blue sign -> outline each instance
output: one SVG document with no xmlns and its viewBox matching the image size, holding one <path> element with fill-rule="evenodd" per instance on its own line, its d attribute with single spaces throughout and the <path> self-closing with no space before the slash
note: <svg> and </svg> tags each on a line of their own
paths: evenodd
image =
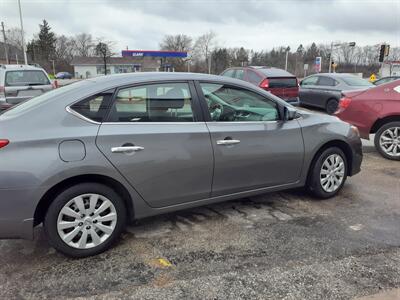
<svg viewBox="0 0 400 300">
<path fill-rule="evenodd" d="M 163 50 L 158 51 L 144 50 L 123 50 L 122 53 L 122 57 L 146 57 L 144 56 L 153 57 L 173 57 L 184 58 L 188 56 L 188 52 L 170 51 L 161 51 Z"/>
</svg>

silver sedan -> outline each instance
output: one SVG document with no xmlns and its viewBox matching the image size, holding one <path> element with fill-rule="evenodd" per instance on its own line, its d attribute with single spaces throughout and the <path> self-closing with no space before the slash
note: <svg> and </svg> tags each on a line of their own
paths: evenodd
<svg viewBox="0 0 400 300">
<path fill-rule="evenodd" d="M 361 142 L 356 128 L 333 117 L 299 110 L 267 92 L 243 81 L 218 76 L 184 73 L 135 73 L 109 76 L 78 82 L 32 99 L 0 114 L 0 238 L 33 238 L 33 228 L 42 223 L 50 242 L 56 249 L 69 256 L 82 257 L 98 254 L 114 244 L 128 221 L 206 204 L 291 188 L 306 187 L 315 197 L 326 198 L 335 196 L 345 183 L 347 177 L 359 172 L 362 159 Z"/>
</svg>

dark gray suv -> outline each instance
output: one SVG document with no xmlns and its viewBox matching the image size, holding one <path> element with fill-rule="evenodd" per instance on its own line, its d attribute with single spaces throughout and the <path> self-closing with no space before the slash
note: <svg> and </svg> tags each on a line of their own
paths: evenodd
<svg viewBox="0 0 400 300">
<path fill-rule="evenodd" d="M 14 107 L 0 115 L 0 238 L 33 238 L 33 227 L 42 223 L 51 243 L 55 248 L 69 256 L 82 257 L 96 254 L 105 250 L 115 242 L 128 221 L 182 209 L 269 192 L 305 186 L 315 197 L 326 198 L 334 196 L 343 186 L 347 177 L 359 173 L 362 157 L 361 142 L 356 128 L 334 117 L 297 110 L 282 100 L 261 89 L 243 81 L 218 76 L 184 73 L 138 73 L 108 76 L 82 81 L 50 92 Z"/>
</svg>

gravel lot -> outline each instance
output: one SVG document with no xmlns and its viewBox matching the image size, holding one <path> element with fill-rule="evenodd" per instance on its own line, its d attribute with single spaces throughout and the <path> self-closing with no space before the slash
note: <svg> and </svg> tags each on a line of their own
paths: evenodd
<svg viewBox="0 0 400 300">
<path fill-rule="evenodd" d="M 350 299 L 400 287 L 400 163 L 386 160 L 379 156 L 371 146 L 365 146 L 365 155 L 361 174 L 349 179 L 339 197 L 323 201 L 314 200 L 301 191 L 268 194 L 258 197 L 223 203 L 142 220 L 129 227 L 119 243 L 115 248 L 99 256 L 80 260 L 69 259 L 55 252 L 48 244 L 39 227 L 35 241 L 6 240 L 0 242 L 0 299 L 42 299 L 51 298 L 64 299 L 77 297 L 95 299 L 274 299 Z"/>
</svg>

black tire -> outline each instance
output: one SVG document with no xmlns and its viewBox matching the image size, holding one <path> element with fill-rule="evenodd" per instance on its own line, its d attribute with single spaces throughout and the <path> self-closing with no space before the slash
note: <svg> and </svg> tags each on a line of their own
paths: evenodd
<svg viewBox="0 0 400 300">
<path fill-rule="evenodd" d="M 321 199 L 325 199 L 330 198 L 334 196 L 340 191 L 344 184 L 347 178 L 348 166 L 347 159 L 344 153 L 340 148 L 336 147 L 330 147 L 321 152 L 317 154 L 310 168 L 306 187 L 309 193 L 316 197 Z M 337 154 L 343 159 L 344 165 L 344 176 L 342 181 L 339 187 L 333 191 L 329 192 L 325 191 L 321 184 L 320 175 L 323 164 L 327 158 L 333 154 Z"/>
<path fill-rule="evenodd" d="M 391 122 L 385 124 L 379 128 L 375 135 L 374 142 L 376 148 L 379 153 L 384 157 L 388 159 L 393 160 L 400 161 L 400 149 L 398 148 L 397 148 L 399 152 L 399 156 L 390 155 L 384 151 L 383 147 L 380 144 L 380 140 L 382 135 L 387 129 L 391 128 L 396 127 L 400 128 L 400 122 L 400 121 L 394 121 L 396 122 Z M 398 139 L 400 139 L 400 129 L 399 130 L 399 134 Z M 400 140 L 399 141 L 399 146 L 400 144 Z"/>
<path fill-rule="evenodd" d="M 69 257 L 80 258 L 96 255 L 105 251 L 113 245 L 119 237 L 125 227 L 127 219 L 126 209 L 123 201 L 119 195 L 112 189 L 104 185 L 97 183 L 81 183 L 68 188 L 61 192 L 54 200 L 49 207 L 46 214 L 44 222 L 44 229 L 50 243 L 55 249 Z M 58 217 L 61 210 L 68 202 L 76 197 L 85 194 L 97 194 L 106 197 L 114 206 L 117 217 L 115 228 L 108 238 L 98 245 L 88 249 L 80 249 L 70 246 L 62 240 L 58 232 L 57 227 Z"/>
<path fill-rule="evenodd" d="M 336 99 L 332 98 L 328 100 L 326 104 L 326 112 L 331 115 L 335 113 L 338 107 L 339 101 Z"/>
</svg>

